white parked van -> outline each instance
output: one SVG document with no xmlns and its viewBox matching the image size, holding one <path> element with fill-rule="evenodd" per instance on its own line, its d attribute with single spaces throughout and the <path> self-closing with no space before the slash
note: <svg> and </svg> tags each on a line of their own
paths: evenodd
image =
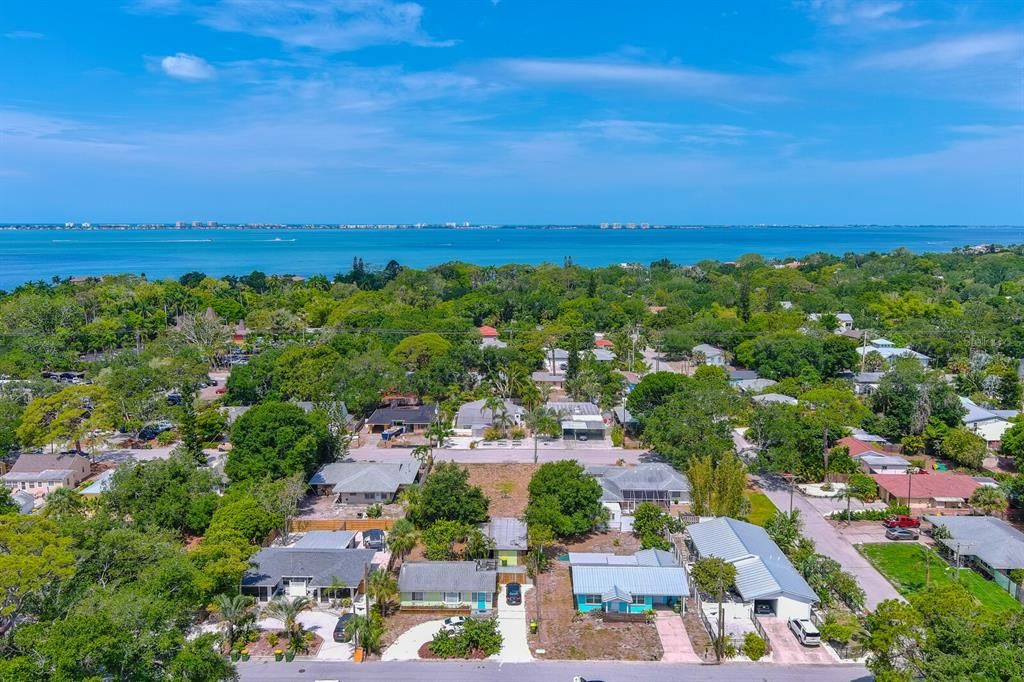
<svg viewBox="0 0 1024 682">
<path fill-rule="evenodd" d="M 793 618 L 788 621 L 789 627 L 796 636 L 799 641 L 805 646 L 819 646 L 821 641 L 820 638 L 820 633 L 816 626 L 808 619 Z"/>
</svg>

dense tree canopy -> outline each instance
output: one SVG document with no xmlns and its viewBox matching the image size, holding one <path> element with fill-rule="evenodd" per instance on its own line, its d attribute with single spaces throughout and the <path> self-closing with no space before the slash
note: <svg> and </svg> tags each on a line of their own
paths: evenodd
<svg viewBox="0 0 1024 682">
<path fill-rule="evenodd" d="M 594 478 L 586 473 L 582 466 L 573 460 L 564 460 L 556 462 L 541 464 L 529 483 L 529 501 L 526 513 L 528 524 L 548 527 L 559 537 L 571 537 L 591 531 L 603 521 L 603 508 L 600 503 L 602 488 Z"/>
<path fill-rule="evenodd" d="M 232 447 L 224 471 L 233 480 L 257 479 L 265 477 L 279 478 L 298 472 L 311 473 L 329 456 L 329 445 L 325 419 L 322 413 L 307 413 L 294 404 L 269 401 L 254 407 L 241 416 L 234 425 L 232 431 Z"/>
</svg>

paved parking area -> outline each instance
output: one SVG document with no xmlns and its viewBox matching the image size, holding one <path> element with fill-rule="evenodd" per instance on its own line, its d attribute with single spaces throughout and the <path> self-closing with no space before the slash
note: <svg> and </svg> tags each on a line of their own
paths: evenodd
<svg viewBox="0 0 1024 682">
<path fill-rule="evenodd" d="M 695 652 L 686 630 L 681 616 L 671 611 L 660 611 L 656 611 L 655 622 L 656 627 L 663 649 L 662 662 L 683 663 L 698 663 L 702 660 Z"/>
<path fill-rule="evenodd" d="M 296 620 L 305 629 L 313 632 L 324 640 L 315 658 L 319 660 L 329 660 L 333 661 L 350 660 L 353 655 L 353 646 L 349 643 L 342 643 L 333 641 L 333 632 L 338 620 L 338 615 L 324 611 L 313 610 L 300 613 Z M 282 630 L 284 626 L 282 621 L 272 618 L 259 619 L 257 625 L 262 629 Z"/>
<path fill-rule="evenodd" d="M 533 660 L 527 639 L 527 620 L 525 606 L 528 593 L 533 585 L 522 585 L 522 599 L 519 605 L 507 605 L 505 595 L 505 586 L 503 585 L 498 596 L 498 626 L 503 638 L 502 651 L 490 658 L 504 662 L 528 662 Z"/>
<path fill-rule="evenodd" d="M 772 651 L 772 663 L 777 664 L 822 664 L 839 663 L 826 646 L 810 647 L 803 646 L 789 629 L 786 619 L 766 617 L 758 618 L 770 640 Z"/>
<path fill-rule="evenodd" d="M 419 648 L 425 643 L 433 639 L 434 635 L 442 628 L 445 618 L 428 621 L 414 626 L 398 637 L 393 644 L 382 653 L 382 661 L 396 661 L 419 660 Z"/>
</svg>

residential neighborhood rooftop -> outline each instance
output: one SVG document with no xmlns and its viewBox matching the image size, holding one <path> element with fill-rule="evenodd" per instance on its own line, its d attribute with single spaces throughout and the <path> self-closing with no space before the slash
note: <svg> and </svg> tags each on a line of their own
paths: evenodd
<svg viewBox="0 0 1024 682">
<path fill-rule="evenodd" d="M 596 478 L 603 488 L 601 502 L 624 502 L 624 491 L 690 491 L 690 484 L 686 476 L 665 463 L 643 463 L 635 466 L 606 466 L 596 465 L 587 467 L 586 472 Z"/>
<path fill-rule="evenodd" d="M 496 586 L 497 572 L 493 570 L 478 570 L 477 561 L 407 561 L 402 564 L 398 580 L 400 592 L 493 592 Z"/>
<path fill-rule="evenodd" d="M 936 499 L 969 499 L 973 492 L 980 484 L 969 476 L 953 473 L 928 473 L 905 476 L 897 476 L 878 474 L 872 476 L 879 486 L 887 491 L 892 497 L 904 499 L 908 497 L 915 499 L 925 498 Z"/>
<path fill-rule="evenodd" d="M 419 472 L 420 463 L 410 458 L 408 462 L 336 462 L 325 465 L 309 479 L 309 485 L 332 485 L 334 493 L 352 493 L 377 492 L 396 493 L 400 487 L 410 485 L 414 482 Z"/>
<path fill-rule="evenodd" d="M 528 532 L 527 525 L 518 518 L 510 517 L 496 517 L 478 526 L 482 532 L 494 541 L 494 550 L 513 550 L 526 551 L 528 547 Z"/>
<path fill-rule="evenodd" d="M 783 594 L 809 602 L 817 601 L 818 597 L 796 570 L 781 550 L 761 527 L 731 518 L 719 517 L 686 526 L 690 538 L 701 557 L 715 556 L 733 564 L 737 572 L 735 583 L 738 592 L 745 601 L 770 598 Z"/>
<path fill-rule="evenodd" d="M 356 533 L 351 531 L 341 531 L 316 530 L 306 532 L 289 547 L 297 549 L 344 549 L 349 547 L 352 543 L 355 537 Z"/>
<path fill-rule="evenodd" d="M 376 552 L 372 550 L 358 549 L 298 549 L 290 547 L 269 547 L 258 551 L 250 561 L 256 566 L 244 575 L 242 582 L 243 586 L 274 586 L 284 577 L 310 578 L 314 585 L 324 586 L 329 585 L 336 580 L 345 586 L 351 587 L 360 584 Z"/>
<path fill-rule="evenodd" d="M 1005 522 L 990 516 L 940 516 L 928 515 L 923 518 L 937 526 L 943 526 L 950 531 L 951 537 L 937 540 L 956 552 L 976 556 L 993 568 L 1003 570 L 1024 569 L 1024 533 Z"/>
</svg>

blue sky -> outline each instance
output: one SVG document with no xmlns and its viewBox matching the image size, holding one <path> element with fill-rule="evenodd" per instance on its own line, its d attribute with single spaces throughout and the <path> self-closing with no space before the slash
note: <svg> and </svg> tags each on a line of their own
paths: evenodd
<svg viewBox="0 0 1024 682">
<path fill-rule="evenodd" d="M 0 221 L 111 221 L 422 222 L 881 223 L 1024 223 L 1024 4 L 1004 0 L 986 2 L 809 0 L 802 2 L 550 2 L 538 0 L 455 0 L 417 3 L 382 0 L 154 0 L 87 2 L 7 2 L 0 26 Z"/>
</svg>

